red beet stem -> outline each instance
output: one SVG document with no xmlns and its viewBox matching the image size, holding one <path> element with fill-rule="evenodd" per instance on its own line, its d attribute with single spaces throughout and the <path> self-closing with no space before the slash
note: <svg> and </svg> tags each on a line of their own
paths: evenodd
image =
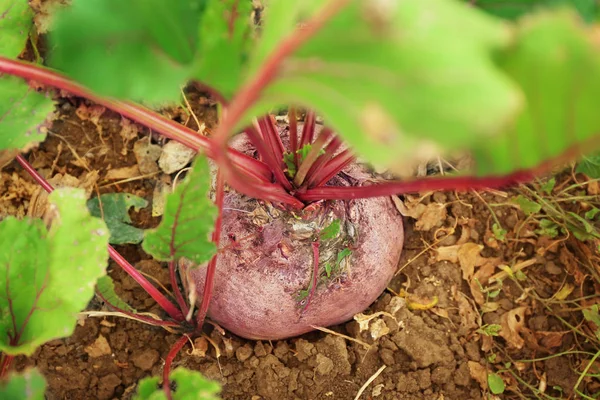
<svg viewBox="0 0 600 400">
<path fill-rule="evenodd" d="M 294 178 L 294 184 L 299 187 L 303 184 L 308 172 L 313 165 L 318 159 L 323 148 L 327 143 L 333 135 L 332 130 L 328 128 L 324 128 L 323 130 L 311 147 L 310 151 L 300 165 L 296 174 Z"/>
<path fill-rule="evenodd" d="M 355 161 L 355 157 L 348 148 L 336 156 L 327 162 L 324 167 L 316 171 L 315 175 L 312 180 L 317 187 L 326 184 L 330 179 L 336 175 L 354 161 Z"/>
<path fill-rule="evenodd" d="M 312 143 L 314 139 L 315 130 L 316 116 L 314 111 L 312 109 L 306 114 L 302 132 L 300 144 L 300 149 L 306 145 Z"/>
<path fill-rule="evenodd" d="M 288 115 L 289 123 L 289 129 L 290 151 L 293 156 L 295 165 L 297 170 L 299 161 L 298 148 L 297 120 L 296 111 L 295 107 L 290 107 Z"/>
<path fill-rule="evenodd" d="M 173 361 L 176 356 L 181 350 L 189 339 L 187 335 L 184 335 L 176 341 L 171 348 L 168 353 L 165 359 L 165 363 L 163 369 L 163 390 L 168 400 L 172 400 L 172 394 L 170 386 L 169 376 L 171 371 L 171 366 Z"/>
</svg>

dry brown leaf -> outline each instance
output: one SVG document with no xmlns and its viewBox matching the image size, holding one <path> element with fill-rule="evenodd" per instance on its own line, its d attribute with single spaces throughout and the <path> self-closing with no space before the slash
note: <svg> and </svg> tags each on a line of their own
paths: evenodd
<svg viewBox="0 0 600 400">
<path fill-rule="evenodd" d="M 114 169 L 110 169 L 105 176 L 105 180 L 119 180 L 132 178 L 140 176 L 140 171 L 138 165 L 133 166 Z"/>
<path fill-rule="evenodd" d="M 480 317 L 475 308 L 468 299 L 466 295 L 461 292 L 456 291 L 454 295 L 454 299 L 457 303 L 460 319 L 460 324 L 466 331 L 475 330 L 479 326 L 478 321 Z"/>
<path fill-rule="evenodd" d="M 157 161 L 160 156 L 162 149 L 160 146 L 150 143 L 146 137 L 142 139 L 137 141 L 134 145 L 134 154 L 136 158 L 139 169 L 142 174 L 149 174 L 154 173 L 159 171 Z"/>
<path fill-rule="evenodd" d="M 527 311 L 527 307 L 522 306 L 514 309 L 503 314 L 500 319 L 501 331 L 500 329 L 499 335 L 504 338 L 509 346 L 517 349 L 521 349 L 525 342 L 524 338 L 521 336 L 521 332 L 525 330 L 525 312 Z"/>
<path fill-rule="evenodd" d="M 370 334 L 372 339 L 376 340 L 386 335 L 390 332 L 390 330 L 387 325 L 383 319 L 376 319 L 371 325 L 369 329 Z"/>
<path fill-rule="evenodd" d="M 539 341 L 542 348 L 548 350 L 562 346 L 564 335 L 569 332 L 556 332 L 536 331 L 535 334 L 536 337 Z"/>
<path fill-rule="evenodd" d="M 587 184 L 587 193 L 590 195 L 595 195 L 593 196 L 600 194 L 600 184 L 598 180 L 589 180 Z"/>
<path fill-rule="evenodd" d="M 490 278 L 493 274 L 497 266 L 500 262 L 500 258 L 491 258 L 477 270 L 473 276 L 472 280 L 469 283 L 471 293 L 477 304 L 482 305 L 487 301 L 484 295 L 481 290 L 480 285 L 483 286 L 487 284 Z"/>
<path fill-rule="evenodd" d="M 106 108 L 102 106 L 98 105 L 94 105 L 88 106 L 82 102 L 76 110 L 76 114 L 80 120 L 85 121 L 89 121 L 96 126 L 97 133 L 102 133 L 102 127 L 100 124 L 100 119 L 103 114 L 106 110 Z"/>
<path fill-rule="evenodd" d="M 167 174 L 171 174 L 182 169 L 188 164 L 189 164 L 194 157 L 196 153 L 195 151 L 178 142 L 172 140 L 163 146 L 162 152 L 158 161 L 159 166 L 162 171 Z"/>
<path fill-rule="evenodd" d="M 120 124 L 121 128 L 120 135 L 123 141 L 123 147 L 121 151 L 121 155 L 127 155 L 128 149 L 127 147 L 129 142 L 137 138 L 138 136 L 139 130 L 136 124 L 126 118 L 122 118 Z"/>
<path fill-rule="evenodd" d="M 438 203 L 434 202 L 426 205 L 421 202 L 427 195 L 416 199 L 407 195 L 404 201 L 400 200 L 397 196 L 393 196 L 394 202 L 398 210 L 403 216 L 410 217 L 417 220 L 415 224 L 415 229 L 421 231 L 428 231 L 434 228 L 442 226 L 447 216 L 446 204 Z"/>
<path fill-rule="evenodd" d="M 472 378 L 479 383 L 482 390 L 487 390 L 488 388 L 487 375 L 487 371 L 486 367 L 477 362 L 473 361 L 468 361 L 468 365 L 471 378 Z"/>
<path fill-rule="evenodd" d="M 188 354 L 194 357 L 203 358 L 206 356 L 206 353 L 208 349 L 208 342 L 206 338 L 204 337 L 199 337 L 194 340 L 194 343 L 193 348 L 191 352 L 188 352 Z"/>
</svg>

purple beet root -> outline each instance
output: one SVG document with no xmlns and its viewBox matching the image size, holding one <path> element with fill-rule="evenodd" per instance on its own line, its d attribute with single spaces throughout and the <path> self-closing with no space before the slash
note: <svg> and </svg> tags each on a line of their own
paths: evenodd
<svg viewBox="0 0 600 400">
<path fill-rule="evenodd" d="M 225 195 L 224 204 L 221 244 L 214 285 L 214 293 L 207 315 L 219 325 L 237 335 L 250 339 L 281 339 L 296 336 L 310 331 L 317 327 L 325 327 L 345 322 L 369 306 L 383 291 L 396 271 L 404 239 L 402 218 L 389 197 L 344 201 L 328 201 L 316 203 L 299 212 L 286 211 L 231 191 Z M 328 185 L 366 185 L 371 177 L 359 166 L 353 165 L 330 181 Z M 202 297 L 206 267 L 193 268 L 185 261 L 180 264 L 195 284 L 199 301 Z M 316 289 L 310 297 L 314 263 L 313 244 L 319 242 L 319 265 Z M 339 222 L 340 228 L 334 237 L 322 238 L 321 232 L 327 227 Z"/>
</svg>

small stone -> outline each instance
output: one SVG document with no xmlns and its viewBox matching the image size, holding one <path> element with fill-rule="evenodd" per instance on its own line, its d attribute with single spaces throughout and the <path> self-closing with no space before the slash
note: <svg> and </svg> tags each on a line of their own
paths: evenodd
<svg viewBox="0 0 600 400">
<path fill-rule="evenodd" d="M 162 152 L 162 148 L 160 146 L 153 144 L 149 142 L 148 138 L 145 138 L 138 141 L 134 144 L 134 153 L 139 169 L 142 174 L 149 174 L 154 173 L 159 171 L 158 167 L 157 162 Z"/>
<path fill-rule="evenodd" d="M 334 366 L 333 361 L 329 358 L 319 353 L 318 355 L 317 353 L 316 360 L 317 366 L 315 367 L 315 371 L 321 375 L 326 375 L 330 373 L 332 371 Z"/>
<path fill-rule="evenodd" d="M 553 261 L 550 261 L 546 263 L 545 268 L 546 272 L 552 275 L 559 275 L 563 273 L 563 269 L 556 265 Z"/>
<path fill-rule="evenodd" d="M 254 354 L 258 357 L 262 357 L 266 356 L 267 353 L 265 349 L 264 344 L 260 341 L 258 341 L 255 346 L 254 349 Z"/>
<path fill-rule="evenodd" d="M 163 148 L 158 162 L 159 166 L 164 173 L 170 174 L 180 170 L 190 163 L 196 153 L 195 151 L 175 141 L 169 141 Z"/>
<path fill-rule="evenodd" d="M 160 356 L 159 352 L 153 349 L 146 350 L 140 351 L 134 353 L 131 358 L 133 363 L 136 367 L 145 371 L 151 370 L 158 360 Z"/>
<path fill-rule="evenodd" d="M 249 344 L 247 343 L 243 346 L 239 347 L 236 351 L 236 355 L 237 359 L 241 362 L 245 361 L 252 356 L 253 352 L 253 351 Z"/>
<path fill-rule="evenodd" d="M 112 351 L 108 342 L 104 336 L 100 335 L 92 344 L 84 348 L 84 350 L 90 357 L 95 358 L 102 357 L 100 356 L 111 355 Z"/>
</svg>

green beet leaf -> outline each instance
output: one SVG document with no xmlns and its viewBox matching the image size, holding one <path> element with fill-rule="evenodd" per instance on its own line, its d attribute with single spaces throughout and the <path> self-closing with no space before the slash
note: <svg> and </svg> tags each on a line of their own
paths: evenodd
<svg viewBox="0 0 600 400">
<path fill-rule="evenodd" d="M 226 0 L 208 0 L 206 10 L 202 17 L 200 28 L 200 38 L 198 55 L 194 69 L 193 77 L 209 84 L 227 98 L 231 98 L 242 82 L 245 63 L 248 57 L 248 52 L 254 38 L 252 30 L 252 22 L 250 18 L 252 7 L 252 1 Z"/>
<path fill-rule="evenodd" d="M 0 32 L 2 32 L 2 40 L 0 40 L 0 55 L 12 58 L 16 58 L 24 49 L 33 21 L 33 13 L 26 0 L 0 0 Z"/>
<path fill-rule="evenodd" d="M 0 380 L 0 399 L 5 400 L 44 400 L 45 398 L 44 391 L 45 393 L 46 383 L 42 375 L 36 369 L 29 369 L 20 374 L 10 375 L 6 381 Z"/>
<path fill-rule="evenodd" d="M 600 127 L 600 115 L 596 107 L 597 95 L 600 91 L 600 47 L 589 29 L 574 13 L 563 11 L 551 13 L 545 12 L 523 18 L 517 27 L 512 45 L 498 55 L 498 65 L 521 86 L 526 105 L 513 124 L 500 135 L 481 143 L 475 148 L 474 155 L 477 171 L 481 175 L 497 175 L 506 174 L 516 170 L 533 168 L 548 160 L 559 156 L 571 147 L 585 144 L 586 151 L 593 150 Z"/>
<path fill-rule="evenodd" d="M 462 149 L 487 140 L 499 132 L 521 108 L 521 100 L 517 88 L 493 63 L 493 54 L 510 42 L 510 27 L 471 7 L 449 0 L 403 1 L 352 0 L 312 37 L 284 61 L 274 81 L 264 91 L 258 104 L 247 113 L 244 123 L 251 117 L 280 104 L 291 104 L 315 108 L 336 131 L 370 162 L 402 170 L 410 162 L 434 154 L 441 149 Z M 273 0 L 266 11 L 263 34 L 251 58 L 249 80 L 256 73 L 273 50 L 292 33 L 298 22 L 305 20 L 323 6 L 323 2 L 314 0 L 298 2 Z"/>
<path fill-rule="evenodd" d="M 9 149 L 21 149 L 33 142 L 39 142 L 45 140 L 46 130 L 46 120 L 50 117 L 54 107 L 52 100 L 30 88 L 28 84 L 22 80 L 9 76 L 0 74 L 0 150 Z M 0 0 L 0 30 L 2 39 L 0 41 L 0 55 L 11 58 L 16 58 L 24 49 L 32 23 L 33 14 L 26 0 Z"/>
<path fill-rule="evenodd" d="M 137 313 L 138 312 L 118 296 L 115 290 L 114 283 L 111 277 L 107 275 L 101 277 L 97 280 L 96 289 L 103 299 L 110 303 L 111 305 L 120 309 L 126 311 L 133 313 Z"/>
<path fill-rule="evenodd" d="M 93 295 L 96 280 L 105 274 L 107 259 L 108 230 L 102 220 L 90 216 L 85 205 L 85 194 L 80 189 L 57 189 L 48 198 L 55 208 L 56 214 L 48 232 L 40 220 L 19 220 L 9 217 L 0 222 L 0 246 L 3 250 L 0 255 L 0 351 L 10 354 L 32 354 L 36 347 L 52 339 L 69 336 L 74 330 L 78 312 L 84 309 Z"/>
<path fill-rule="evenodd" d="M 135 244 L 139 243 L 143 240 L 144 234 L 143 230 L 130 225 L 131 221 L 128 211 L 133 207 L 137 212 L 140 208 L 144 208 L 149 204 L 146 200 L 140 197 L 126 193 L 110 193 L 88 200 L 87 205 L 91 215 L 98 217 L 102 216 L 110 231 L 110 237 L 109 242 L 112 244 L 123 244 L 130 243 Z"/>
<path fill-rule="evenodd" d="M 593 155 L 595 156 L 584 157 L 581 161 L 577 166 L 576 172 L 585 174 L 592 179 L 600 179 L 600 155 Z"/>
<path fill-rule="evenodd" d="M 162 261 L 174 261 L 184 256 L 198 264 L 209 260 L 216 251 L 215 246 L 212 242 L 211 235 L 218 210 L 209 197 L 211 181 L 211 175 L 208 163 L 205 157 L 198 156 L 183 182 L 179 184 L 173 193 L 167 196 L 165 210 L 162 221 L 156 229 L 146 231 L 143 246 L 144 250 L 155 258 Z"/>
<path fill-rule="evenodd" d="M 221 389 L 218 383 L 206 379 L 201 373 L 180 367 L 174 370 L 170 375 L 170 379 L 176 383 L 176 388 L 173 394 L 173 400 L 219 400 L 218 395 Z M 158 385 L 158 377 L 144 378 L 139 384 L 137 394 L 133 400 L 166 400 L 166 395 Z"/>
<path fill-rule="evenodd" d="M 493 394 L 501 394 L 503 393 L 505 389 L 505 385 L 502 378 L 497 374 L 495 373 L 488 373 L 487 377 L 488 379 L 488 386 L 490 390 Z"/>
<path fill-rule="evenodd" d="M 50 58 L 51 64 L 86 85 L 99 94 L 136 100 L 152 104 L 159 104 L 176 101 L 179 97 L 179 88 L 191 76 L 198 45 L 199 22 L 205 9 L 206 0 L 173 1 L 169 0 L 137 0 L 133 1 L 111 0 L 73 0 L 71 5 L 56 14 L 50 40 L 53 51 Z"/>
<path fill-rule="evenodd" d="M 500 0 L 463 0 L 490 13 L 491 14 L 506 19 L 513 20 L 532 12 L 545 8 L 570 6 L 576 9 L 584 20 L 591 22 L 597 20 L 600 10 L 597 0 Z"/>
</svg>

